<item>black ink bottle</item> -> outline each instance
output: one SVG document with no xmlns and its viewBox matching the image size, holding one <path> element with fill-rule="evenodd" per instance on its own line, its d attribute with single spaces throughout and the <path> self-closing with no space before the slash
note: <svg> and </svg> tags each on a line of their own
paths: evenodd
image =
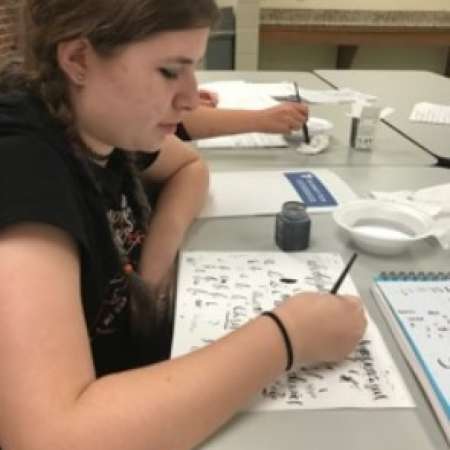
<svg viewBox="0 0 450 450">
<path fill-rule="evenodd" d="M 283 203 L 281 212 L 276 215 L 275 232 L 275 241 L 278 247 L 284 251 L 296 251 L 306 249 L 309 244 L 311 224 L 311 220 L 306 211 L 304 203 L 293 201 Z"/>
</svg>

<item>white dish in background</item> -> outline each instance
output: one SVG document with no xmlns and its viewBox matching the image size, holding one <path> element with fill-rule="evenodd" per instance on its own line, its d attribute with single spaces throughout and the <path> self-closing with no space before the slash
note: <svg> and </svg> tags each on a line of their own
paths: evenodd
<svg viewBox="0 0 450 450">
<path fill-rule="evenodd" d="M 328 120 L 316 117 L 309 117 L 307 124 L 308 130 L 310 137 L 317 135 L 324 134 L 328 134 L 333 128 L 333 124 Z M 289 134 L 283 135 L 287 142 L 293 142 L 297 143 L 304 140 L 303 128 L 298 130 L 294 130 Z"/>
<path fill-rule="evenodd" d="M 367 252 L 382 255 L 391 255 L 398 254 L 406 250 L 412 243 L 430 236 L 434 223 L 431 216 L 408 205 L 404 205 L 400 203 L 373 199 L 367 200 L 357 200 L 344 204 L 336 209 L 333 214 L 334 219 L 338 225 L 351 239 L 356 245 Z"/>
<path fill-rule="evenodd" d="M 316 117 L 309 117 L 307 122 L 306 124 L 311 135 L 320 134 L 326 133 L 333 129 L 333 124 L 329 121 L 325 119 Z"/>
</svg>

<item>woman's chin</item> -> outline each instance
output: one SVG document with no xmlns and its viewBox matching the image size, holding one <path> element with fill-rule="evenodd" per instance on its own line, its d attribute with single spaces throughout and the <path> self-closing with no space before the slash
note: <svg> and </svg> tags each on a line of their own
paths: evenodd
<svg viewBox="0 0 450 450">
<path fill-rule="evenodd" d="M 157 126 L 161 133 L 162 133 L 165 135 L 172 135 L 176 133 L 177 127 L 175 124 L 167 124 L 165 125 L 161 124 Z"/>
</svg>

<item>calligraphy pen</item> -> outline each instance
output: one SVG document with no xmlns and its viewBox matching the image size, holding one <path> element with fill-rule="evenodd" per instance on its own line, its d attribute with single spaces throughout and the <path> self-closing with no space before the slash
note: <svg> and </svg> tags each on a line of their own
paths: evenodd
<svg viewBox="0 0 450 450">
<path fill-rule="evenodd" d="M 308 126 L 307 128 L 306 121 L 303 125 L 303 132 L 306 144 L 310 144 L 310 140 Z M 296 99 L 298 103 L 301 103 L 302 100 L 300 94 L 298 85 L 296 81 L 293 82 L 295 89 Z"/>
<path fill-rule="evenodd" d="M 348 262 L 343 271 L 339 277 L 330 291 L 331 294 L 336 294 L 350 269 L 358 255 L 356 254 L 358 253 L 354 253 L 351 258 Z"/>
</svg>

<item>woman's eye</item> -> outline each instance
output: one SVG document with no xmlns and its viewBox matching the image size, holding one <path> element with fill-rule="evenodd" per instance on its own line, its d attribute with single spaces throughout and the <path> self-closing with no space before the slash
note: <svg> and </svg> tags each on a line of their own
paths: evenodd
<svg viewBox="0 0 450 450">
<path fill-rule="evenodd" d="M 168 68 L 160 68 L 159 70 L 163 77 L 170 80 L 177 79 L 179 75 L 177 70 Z"/>
</svg>

